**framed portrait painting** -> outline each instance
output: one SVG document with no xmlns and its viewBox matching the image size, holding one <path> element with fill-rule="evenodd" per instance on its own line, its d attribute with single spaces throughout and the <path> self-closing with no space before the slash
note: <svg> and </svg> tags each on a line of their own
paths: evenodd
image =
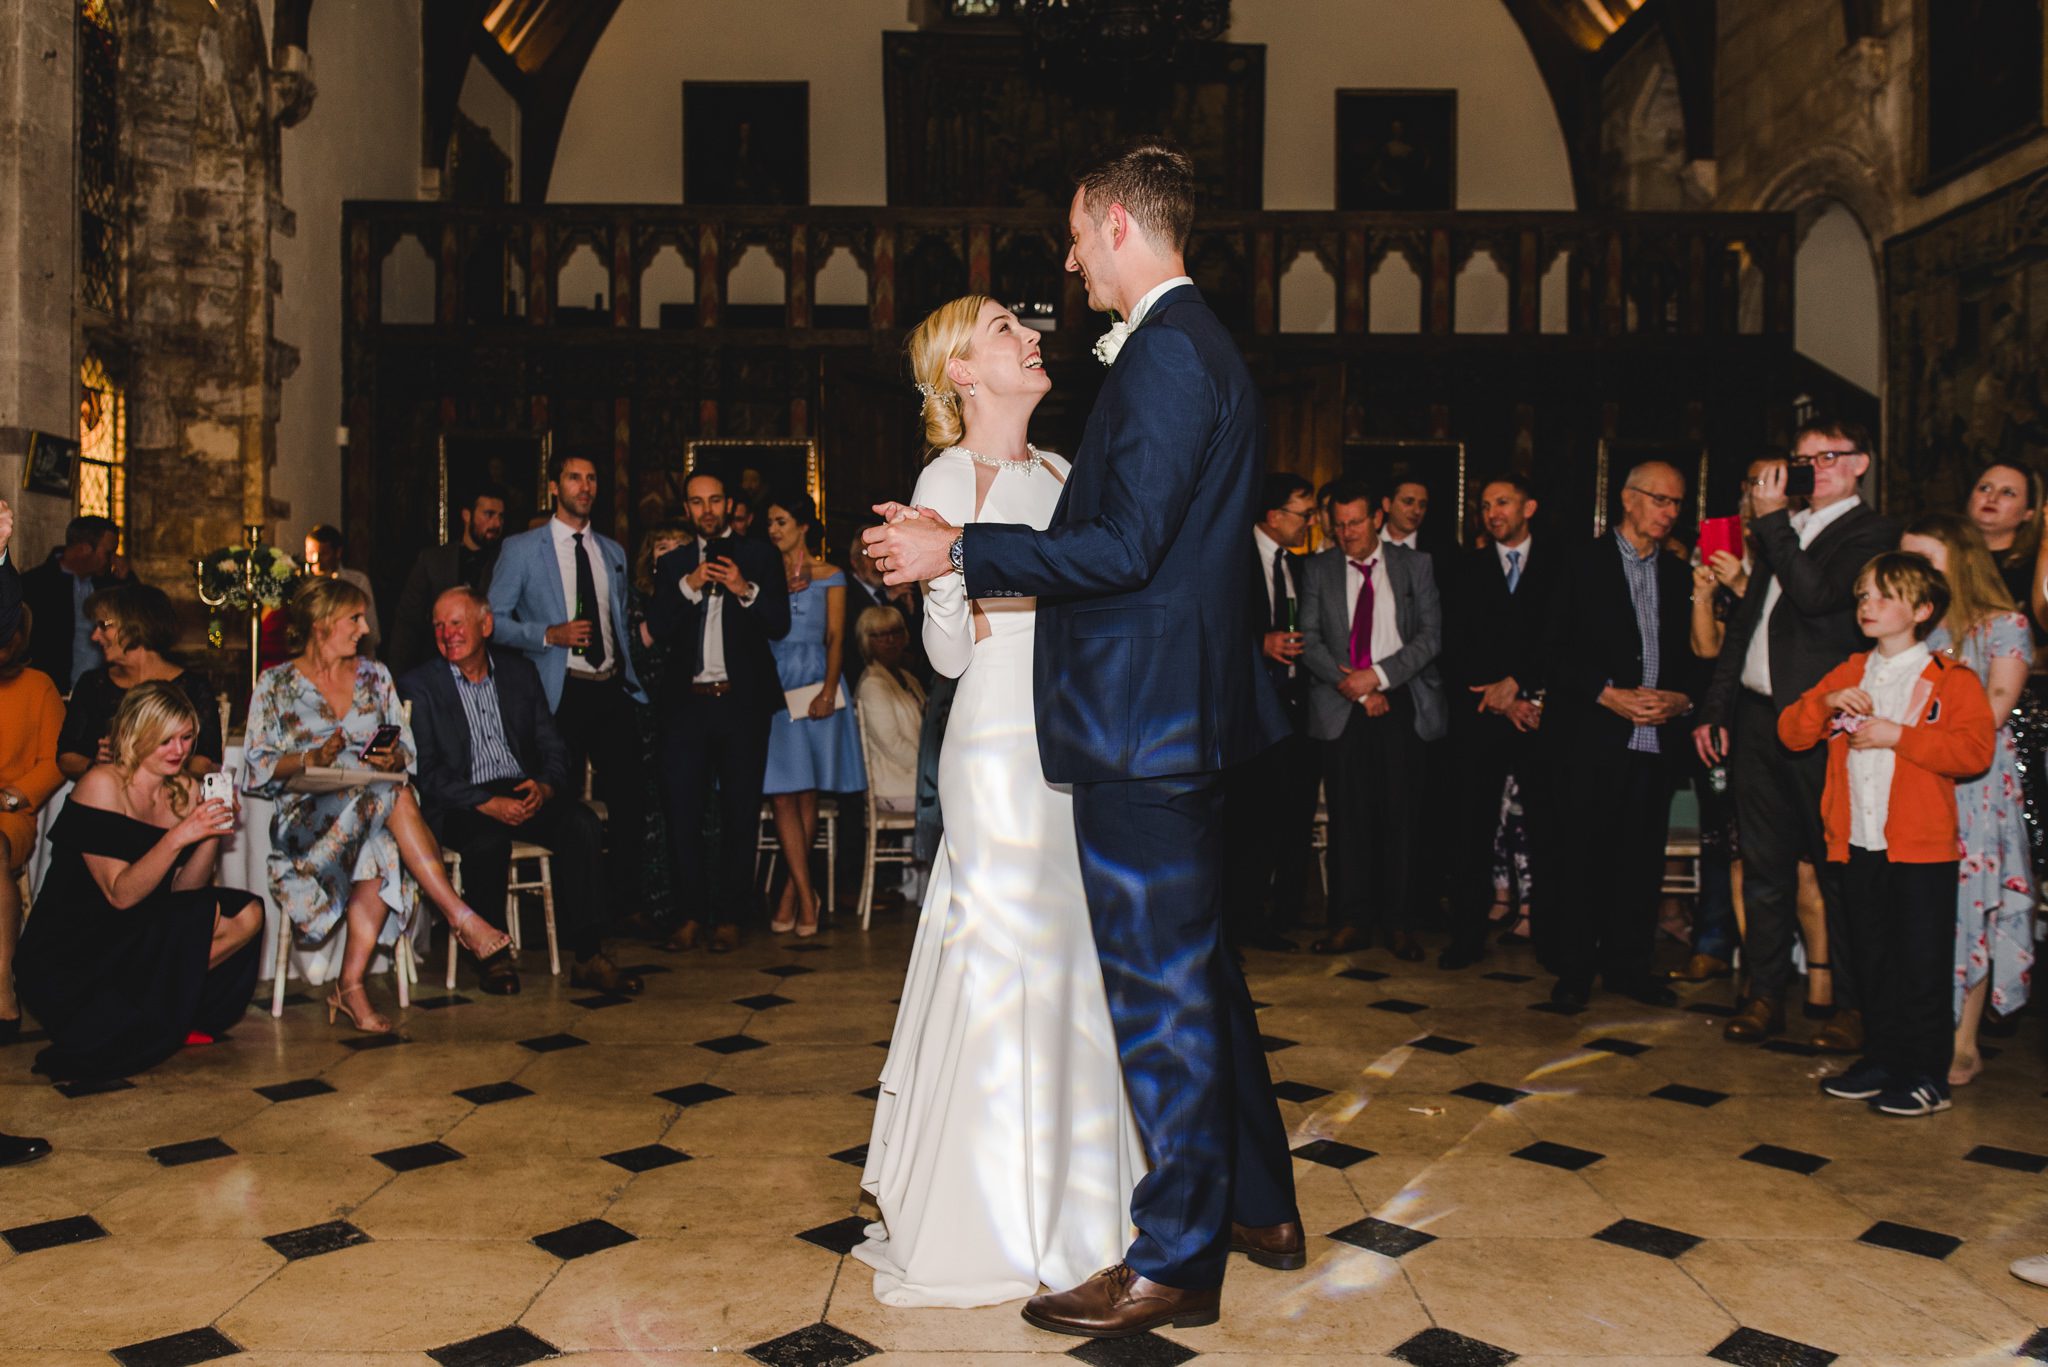
<svg viewBox="0 0 2048 1367">
<path fill-rule="evenodd" d="M 1336 91 L 1336 207 L 1341 211 L 1447 211 L 1457 208 L 1457 92 L 1453 90 L 1349 90 Z"/>
<path fill-rule="evenodd" d="M 695 205 L 803 205 L 809 202 L 808 161 L 808 82 L 686 81 L 683 86 L 684 203 Z"/>
<path fill-rule="evenodd" d="M 81 444 L 77 439 L 58 436 L 40 431 L 32 431 L 29 435 L 28 452 L 24 467 L 23 488 L 28 491 L 69 499 L 75 496 Z"/>
<path fill-rule="evenodd" d="M 1622 516 L 1622 494 L 1628 473 L 1643 462 L 1655 460 L 1670 464 L 1684 476 L 1686 485 L 1684 504 L 1671 533 L 1690 544 L 1696 534 L 1702 514 L 1701 491 L 1709 486 L 1710 466 L 1708 449 L 1696 442 L 1650 442 L 1607 439 L 1600 441 L 1596 457 L 1593 535 L 1600 536 L 1619 523 Z"/>
<path fill-rule="evenodd" d="M 478 490 L 491 485 L 503 489 L 506 498 L 505 527 L 507 535 L 526 529 L 531 518 L 549 508 L 547 492 L 547 465 L 552 449 L 552 433 L 451 431 L 440 435 L 437 454 L 438 540 L 444 544 L 459 521 L 456 509 L 467 504 Z"/>
<path fill-rule="evenodd" d="M 793 490 L 804 492 L 814 501 L 819 527 L 824 525 L 825 501 L 816 440 L 807 438 L 732 438 L 704 438 L 689 441 L 685 446 L 683 480 L 701 472 L 719 476 L 728 491 L 745 491 L 758 518 L 765 516 L 764 500 L 779 492 Z"/>
</svg>

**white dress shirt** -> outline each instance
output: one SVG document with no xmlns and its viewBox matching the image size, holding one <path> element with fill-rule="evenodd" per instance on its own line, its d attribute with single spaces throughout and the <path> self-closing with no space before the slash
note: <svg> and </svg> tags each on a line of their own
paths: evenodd
<svg viewBox="0 0 2048 1367">
<path fill-rule="evenodd" d="M 1890 792 L 1896 764 L 1896 751 L 1892 748 L 1860 750 L 1852 748 L 1847 752 L 1847 772 L 1851 801 L 1850 845 L 1869 851 L 1887 850 L 1886 831 Z M 1873 649 L 1868 656 L 1861 684 L 1874 703 L 1872 716 L 1905 724 L 1918 683 L 1932 656 L 1926 644 L 1919 642 L 1888 658 Z"/>
<path fill-rule="evenodd" d="M 1383 689 L 1392 686 L 1380 662 L 1402 649 L 1403 641 L 1396 624 L 1396 608 L 1392 586 L 1386 565 L 1386 546 L 1383 542 L 1366 560 L 1372 567 L 1374 594 L 1370 642 L 1374 663 L 1372 667 Z M 1363 575 L 1347 555 L 1345 568 L 1346 580 L 1347 624 L 1354 620 L 1364 582 Z M 1349 666 L 1349 636 L 1347 631 L 1344 662 Z M 1358 704 L 1365 705 L 1362 697 Z"/>
<path fill-rule="evenodd" d="M 618 669 L 621 664 L 619 639 L 613 630 L 610 610 L 608 573 L 594 526 L 588 525 L 582 529 L 584 551 L 591 567 L 596 593 L 597 630 L 605 644 L 606 673 Z M 564 601 L 571 619 L 575 620 L 577 598 L 576 547 L 573 538 L 578 531 L 556 515 L 549 524 L 563 586 Z M 581 654 L 572 649 L 568 656 L 568 668 L 572 673 L 593 674 L 599 672 Z"/>
<path fill-rule="evenodd" d="M 728 681 L 722 626 L 723 604 L 729 595 L 722 591 L 710 595 L 703 618 L 704 637 L 700 669 L 693 677 L 694 683 L 715 683 Z M 703 589 L 692 589 L 686 575 L 679 579 L 679 588 L 686 599 L 693 603 L 705 602 L 706 595 Z M 697 540 L 700 566 L 714 553 L 709 542 L 700 536 Z M 742 606 L 750 606 L 758 596 L 760 586 L 749 584 L 740 600 Z"/>
<path fill-rule="evenodd" d="M 1783 593 L 1779 575 L 1774 571 L 1765 590 L 1765 597 L 1755 630 L 1748 644 L 1740 681 L 1745 688 L 1767 697 L 1772 696 L 1769 654 L 1769 621 Z M 1860 503 L 1860 497 L 1853 496 L 1819 511 L 1805 510 L 1791 514 L 1790 521 L 1799 534 L 1799 546 L 1804 551 L 1829 526 Z"/>
<path fill-rule="evenodd" d="M 1529 565 L 1529 554 L 1533 539 L 1533 533 L 1525 533 L 1523 540 L 1514 546 L 1507 546 L 1497 541 L 1493 543 L 1504 580 L 1510 573 L 1508 552 L 1513 551 L 1519 554 L 1519 567 L 1523 575 L 1527 573 Z"/>
<path fill-rule="evenodd" d="M 1282 555 L 1282 576 L 1289 599 L 1299 601 L 1299 590 L 1294 574 L 1293 556 L 1285 553 L 1284 549 L 1266 533 L 1263 527 L 1254 527 L 1253 532 L 1256 556 L 1260 569 L 1260 576 L 1271 615 L 1268 620 L 1284 623 L 1287 619 L 1281 605 L 1275 601 L 1273 586 L 1273 568 L 1276 553 Z M 1290 664 L 1287 668 L 1288 677 L 1295 677 L 1296 667 Z"/>
<path fill-rule="evenodd" d="M 1419 528 L 1418 531 L 1410 533 L 1404 538 L 1383 532 L 1381 539 L 1384 543 L 1401 546 L 1413 550 L 1418 550 Z"/>
<path fill-rule="evenodd" d="M 1192 277 L 1183 274 L 1164 281 L 1147 291 L 1133 307 L 1129 320 L 1131 328 L 1136 328 L 1152 307 L 1163 294 L 1183 285 L 1194 284 Z"/>
</svg>

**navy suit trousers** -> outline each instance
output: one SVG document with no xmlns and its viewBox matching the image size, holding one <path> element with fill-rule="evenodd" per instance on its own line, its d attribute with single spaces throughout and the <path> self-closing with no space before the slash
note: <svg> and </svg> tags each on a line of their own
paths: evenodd
<svg viewBox="0 0 2048 1367">
<path fill-rule="evenodd" d="M 1082 871 L 1128 1095 L 1153 1168 L 1132 1194 L 1132 1218 L 1139 1231 L 1125 1261 L 1142 1276 L 1177 1289 L 1203 1289 L 1222 1283 L 1231 1221 L 1263 1227 L 1298 1219 L 1287 1142 L 1244 978 L 1221 941 L 1223 869 L 1223 775 L 1207 773 L 1167 778 L 1076 783 L 1072 791 Z"/>
</svg>

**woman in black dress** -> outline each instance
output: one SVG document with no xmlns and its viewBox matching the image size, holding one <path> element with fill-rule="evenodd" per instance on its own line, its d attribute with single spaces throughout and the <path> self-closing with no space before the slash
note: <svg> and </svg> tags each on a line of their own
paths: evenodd
<svg viewBox="0 0 2048 1367">
<path fill-rule="evenodd" d="M 50 833 L 52 858 L 16 962 L 21 998 L 52 1041 L 35 1059 L 35 1070 L 61 1080 L 115 1079 L 152 1066 L 186 1045 L 220 1036 L 242 1018 L 257 980 L 263 910 L 256 894 L 212 886 L 221 837 L 233 831 L 236 815 L 229 801 L 200 800 L 198 781 L 188 768 L 200 722 L 193 705 L 173 682 L 149 681 L 129 689 L 115 716 L 110 741 L 113 760 L 97 765 L 81 779 Z"/>
<path fill-rule="evenodd" d="M 94 765 L 111 759 L 108 740 L 113 717 L 127 691 L 140 682 L 158 680 L 175 683 L 192 703 L 200 723 L 188 772 L 202 774 L 219 768 L 224 755 L 217 696 L 205 676 L 184 666 L 173 653 L 180 629 L 170 597 L 155 586 L 127 583 L 92 593 L 84 603 L 85 616 L 92 625 L 91 640 L 99 647 L 107 663 L 74 679 L 58 746 L 58 764 L 66 779 L 78 780 Z"/>
</svg>

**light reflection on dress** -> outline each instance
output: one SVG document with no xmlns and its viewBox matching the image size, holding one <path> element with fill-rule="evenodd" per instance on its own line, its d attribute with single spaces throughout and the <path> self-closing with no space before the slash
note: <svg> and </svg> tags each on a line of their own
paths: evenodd
<svg viewBox="0 0 2048 1367">
<path fill-rule="evenodd" d="M 932 871 L 881 1087 L 863 1183 L 883 1214 L 854 1255 L 874 1267 L 877 1299 L 894 1306 L 975 1306 L 1071 1287 L 1120 1259 L 1130 1237 L 1129 1200 L 1146 1164 L 1128 1105 L 1081 880 L 1069 793 L 1045 783 L 1036 746 L 1032 678 L 1035 599 L 983 599 L 990 635 L 976 643 L 973 612 L 958 574 L 929 585 L 923 639 L 936 670 L 961 678 L 939 761 L 945 836 Z M 977 516 L 974 463 L 954 447 L 933 458 L 912 499 L 959 526 L 973 520 L 1046 526 L 1057 503 L 1068 464 L 1053 456 L 1040 471 L 999 471 Z"/>
</svg>

